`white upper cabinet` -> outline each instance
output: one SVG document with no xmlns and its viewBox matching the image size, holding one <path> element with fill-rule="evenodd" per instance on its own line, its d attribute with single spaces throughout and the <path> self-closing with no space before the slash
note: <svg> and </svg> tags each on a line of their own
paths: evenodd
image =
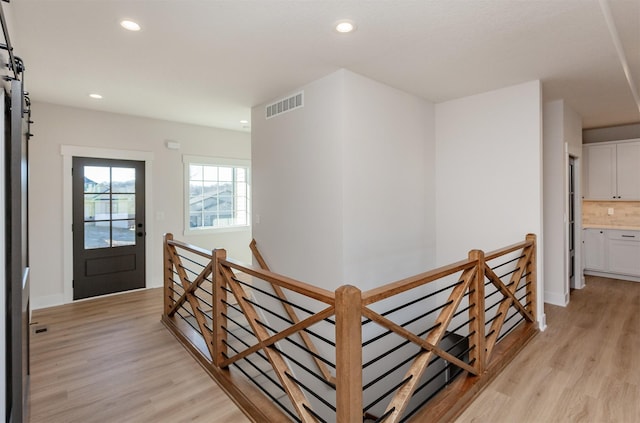
<svg viewBox="0 0 640 423">
<path fill-rule="evenodd" d="M 621 143 L 617 145 L 617 194 L 619 199 L 626 200 L 636 200 L 640 199 L 640 142 L 634 142 L 632 143 Z"/>
<path fill-rule="evenodd" d="M 585 152 L 586 174 L 587 178 L 586 185 L 585 198 L 589 199 L 606 200 L 617 198 L 616 179 L 616 145 L 608 144 L 602 145 L 586 146 L 583 148 Z"/>
<path fill-rule="evenodd" d="M 583 148 L 585 168 L 585 199 L 594 200 L 640 200 L 640 141 L 627 142 L 585 145 Z"/>
</svg>

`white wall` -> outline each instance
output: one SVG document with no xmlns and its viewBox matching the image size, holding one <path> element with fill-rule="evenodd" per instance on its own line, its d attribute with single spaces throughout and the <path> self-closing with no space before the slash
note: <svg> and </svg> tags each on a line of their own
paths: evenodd
<svg viewBox="0 0 640 423">
<path fill-rule="evenodd" d="M 577 171 L 573 179 L 579 186 L 581 175 L 579 170 L 581 153 L 581 118 L 562 100 L 544 103 L 543 112 L 544 164 L 544 252 L 545 256 L 544 279 L 544 301 L 551 304 L 565 306 L 569 301 L 569 287 L 568 224 L 568 200 L 569 194 L 568 177 L 569 155 L 576 158 Z M 581 214 L 579 208 L 576 212 L 576 251 L 577 267 L 580 268 L 580 218 Z M 581 273 L 578 269 L 575 278 L 581 287 Z M 579 207 L 581 196 L 579 190 L 576 195 Z"/>
<path fill-rule="evenodd" d="M 567 179 L 565 164 L 564 127 L 564 104 L 562 100 L 545 103 L 543 108 L 544 116 L 543 134 L 544 144 L 544 247 L 545 261 L 544 278 L 545 282 L 544 293 L 545 302 L 556 305 L 566 305 L 569 300 L 569 291 L 567 286 L 565 289 L 565 281 L 568 270 L 565 255 L 566 236 L 565 231 L 565 214 L 567 210 L 565 203 L 565 187 Z"/>
<path fill-rule="evenodd" d="M 542 117 L 541 86 L 539 80 L 460 99 L 437 104 L 435 111 L 436 143 L 436 181 L 437 263 L 442 265 L 466 258 L 469 250 L 476 248 L 489 251 L 523 240 L 527 233 L 538 234 L 538 290 L 543 293 L 542 220 Z M 544 328 L 543 303 L 539 301 L 538 315 Z"/>
<path fill-rule="evenodd" d="M 266 120 L 264 105 L 253 107 L 252 115 L 253 234 L 265 259 L 273 271 L 323 287 L 339 286 L 342 279 L 342 192 L 343 96 L 341 73 L 334 73 L 304 87 L 304 107 Z"/>
<path fill-rule="evenodd" d="M 340 70 L 304 87 L 304 107 L 268 120 L 264 116 L 264 104 L 254 108 L 252 115 L 252 160 L 254 184 L 253 233 L 270 267 L 275 271 L 332 291 L 344 284 L 356 285 L 362 291 L 431 269 L 435 263 L 435 216 L 432 206 L 435 196 L 433 105 L 418 98 L 345 70 Z M 396 363 L 409 354 L 403 351 L 386 358 Z M 382 386 L 368 390 L 367 395 L 375 397 Z M 364 378 L 370 380 L 375 369 L 367 368 Z M 371 348 L 364 352 L 365 358 L 375 352 Z M 313 389 L 323 393 L 324 386 L 320 384 Z M 296 358 L 303 362 L 308 359 L 303 355 Z"/>
<path fill-rule="evenodd" d="M 254 195 L 254 236 L 273 270 L 332 290 L 347 282 L 363 290 L 429 269 L 434 266 L 435 234 L 435 215 L 429 210 L 435 195 L 433 120 L 433 104 L 345 70 L 340 70 L 304 87 L 305 102 L 304 107 L 268 120 L 264 116 L 264 104 L 254 108 L 252 116 Z"/>
<path fill-rule="evenodd" d="M 564 142 L 566 146 L 565 163 L 565 174 L 568 175 L 569 163 L 570 156 L 574 158 L 574 185 L 575 204 L 574 217 L 575 221 L 574 226 L 575 232 L 574 239 L 575 257 L 574 270 L 575 274 L 574 279 L 574 285 L 568 288 L 581 289 L 585 287 L 583 271 L 582 254 L 582 192 L 584 191 L 582 178 L 584 171 L 582 148 L 582 117 L 577 113 L 564 101 L 563 113 L 564 129 Z M 570 259 L 568 251 L 569 247 L 568 220 L 565 226 L 566 241 L 565 248 L 565 259 L 568 264 L 568 269 L 570 265 Z M 568 181 L 565 185 L 565 198 L 568 200 L 569 196 L 569 186 Z M 565 208 L 569 202 L 565 201 Z M 567 209 L 567 216 L 569 212 Z"/>
<path fill-rule="evenodd" d="M 435 213 L 432 206 L 435 200 L 435 174 L 434 105 L 424 100 L 348 71 L 342 71 L 344 79 L 344 93 L 343 196 L 343 238 L 344 282 L 355 285 L 365 290 L 431 269 L 435 264 Z"/>
<path fill-rule="evenodd" d="M 33 105 L 34 135 L 30 143 L 30 240 L 32 301 L 33 309 L 64 303 L 64 290 L 63 271 L 64 263 L 71 253 L 62 249 L 64 231 L 71 231 L 63 226 L 63 158 L 61 154 L 61 145 L 148 153 L 152 158 L 152 176 L 147 182 L 147 193 L 152 199 L 151 207 L 147 211 L 147 242 L 151 243 L 150 272 L 147 276 L 147 287 L 162 286 L 162 234 L 170 231 L 175 237 L 208 249 L 220 247 L 228 250 L 230 256 L 246 262 L 252 260 L 248 246 L 251 239 L 251 231 L 235 232 L 223 232 L 212 235 L 184 236 L 184 203 L 182 154 L 249 159 L 251 147 L 250 134 L 246 133 L 67 107 L 37 102 Z M 165 148 L 167 139 L 181 143 L 181 149 L 177 151 Z"/>
</svg>

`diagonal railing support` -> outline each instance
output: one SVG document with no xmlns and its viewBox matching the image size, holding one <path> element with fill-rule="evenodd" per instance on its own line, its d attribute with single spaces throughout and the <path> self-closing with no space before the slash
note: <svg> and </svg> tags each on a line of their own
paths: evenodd
<svg viewBox="0 0 640 423">
<path fill-rule="evenodd" d="M 507 317 L 507 312 L 512 305 L 529 321 L 533 323 L 533 317 L 520 303 L 515 297 L 515 293 L 521 280 L 531 256 L 535 243 L 524 248 L 523 255 L 518 261 L 516 269 L 512 276 L 508 288 L 489 267 L 485 265 L 484 273 L 504 296 L 496 312 L 496 317 L 492 324 L 486 342 L 487 357 L 490 357 L 495 346 L 501 330 Z"/>
<path fill-rule="evenodd" d="M 470 251 L 467 259 L 362 292 L 354 286 L 343 286 L 333 292 L 269 271 L 253 240 L 251 247 L 262 270 L 228 258 L 224 250 L 208 251 L 177 241 L 167 233 L 163 255 L 165 281 L 163 323 L 192 351 L 214 378 L 231 392 L 238 403 L 250 403 L 248 415 L 260 416 L 253 421 L 287 421 L 289 417 L 301 422 L 332 421 L 340 423 L 362 423 L 365 411 L 376 414 L 386 423 L 405 421 L 453 420 L 464 406 L 516 353 L 536 332 L 536 237 L 530 234 L 526 240 L 486 254 L 479 250 Z M 238 349 L 227 343 L 227 320 L 236 324 L 233 316 L 227 318 L 227 307 L 243 313 L 242 325 L 256 340 L 241 343 L 245 346 Z M 243 383 L 252 378 L 242 367 L 258 370 L 252 362 L 254 356 L 275 376 L 253 381 L 265 395 Z M 410 343 L 415 351 L 397 363 L 369 366 Z M 437 359 L 455 375 L 462 371 L 461 377 L 445 376 L 444 385 L 427 371 Z M 485 306 L 485 285 L 495 285 L 502 297 L 488 310 Z M 392 332 L 401 339 L 387 351 L 387 345 L 372 350 L 372 343 Z M 387 378 L 390 391 L 372 402 L 370 396 L 378 394 L 368 388 Z M 363 323 L 370 321 L 385 330 L 364 342 Z M 200 311 L 200 304 L 210 304 L 204 293 L 212 296 L 213 322 L 211 329 L 207 326 L 208 311 Z M 505 258 L 496 268 L 507 265 L 511 271 L 500 277 L 486 264 Z M 264 389 L 263 382 L 282 389 L 287 396 L 274 398 Z M 369 346 L 366 356 L 380 354 L 365 364 L 367 385 L 363 384 L 363 350 Z M 425 386 L 441 388 L 436 398 L 424 394 Z M 520 319 L 505 332 L 507 313 Z M 308 334 L 325 343 L 319 355 Z M 445 347 L 444 337 L 456 333 L 454 346 Z M 310 355 L 298 362 L 299 355 L 290 353 L 294 347 Z M 269 408 L 269 398 L 279 405 L 280 415 Z M 288 324 L 271 325 L 269 318 L 273 315 Z M 492 316 L 492 331 L 486 336 L 485 321 Z M 427 329 L 416 327 L 418 319 L 426 317 Z M 382 302 L 392 298 L 398 298 L 388 310 Z M 414 311 L 418 317 L 406 321 L 408 310 Z M 295 305 L 284 295 L 292 291 L 292 299 L 301 301 Z M 324 330 L 334 324 L 335 338 Z M 447 286 L 429 285 L 438 281 L 447 282 Z M 408 295 L 409 301 L 400 301 L 400 294 Z M 308 313 L 305 319 L 298 317 L 297 312 Z M 291 339 L 297 333 L 304 343 Z M 378 366 L 386 372 L 377 376 Z M 388 345 L 397 342 L 387 337 Z M 305 379 L 307 373 L 316 379 Z M 241 371 L 247 379 L 238 377 Z M 192 254 L 200 259 L 192 261 Z"/>
<path fill-rule="evenodd" d="M 425 350 L 416 357 L 403 379 L 406 381 L 396 392 L 393 398 L 387 407 L 386 412 L 389 413 L 385 422 L 390 423 L 395 423 L 399 422 L 413 395 L 416 389 L 434 354 L 434 350 Z M 452 291 L 447 301 L 448 305 L 443 308 L 435 322 L 434 328 L 428 334 L 426 340 L 428 344 L 435 345 L 439 344 L 443 337 L 452 319 L 455 312 L 458 308 L 478 269 L 475 265 L 474 267 L 464 270 L 461 279 L 462 283 L 458 284 Z"/>
<path fill-rule="evenodd" d="M 310 411 L 312 407 L 305 395 L 298 385 L 291 380 L 290 375 L 290 370 L 286 362 L 280 353 L 270 345 L 265 343 L 270 337 L 266 329 L 259 323 L 261 320 L 254 308 L 247 300 L 247 295 L 242 287 L 234 278 L 233 271 L 227 267 L 223 267 L 221 270 L 226 284 L 231 290 L 237 302 L 245 316 L 262 350 L 265 354 L 281 384 L 289 398 L 297 413 L 303 423 L 315 423 L 316 419 Z"/>
<path fill-rule="evenodd" d="M 298 334 L 309 351 L 313 352 L 312 359 L 316 366 L 327 382 L 335 385 L 336 380 L 325 363 L 318 359 L 319 352 L 310 337 L 306 332 L 302 331 L 298 333 Z M 272 283 L 271 286 L 275 293 L 282 301 L 282 305 L 285 311 L 294 324 L 298 324 L 300 320 L 298 316 L 281 287 Z M 250 248 L 260 267 L 265 270 L 270 270 L 265 260 L 259 250 L 255 239 L 253 239 L 250 244 Z"/>
<path fill-rule="evenodd" d="M 191 307 L 192 312 L 201 333 L 204 339 L 210 355 L 214 356 L 212 331 L 208 328 L 200 307 L 200 302 L 198 298 L 194 293 L 197 288 L 198 284 L 190 281 L 188 276 L 182 264 L 181 259 L 176 250 L 175 244 L 167 243 L 165 248 L 167 256 L 167 262 L 170 266 L 169 269 L 173 268 L 178 275 L 184 291 L 181 297 L 185 299 Z M 196 279 L 197 281 L 202 282 L 204 279 L 203 273 L 210 273 L 213 264 L 210 262 Z M 167 316 L 171 316 L 178 308 L 168 307 L 168 311 Z M 173 282 L 173 277 L 170 278 Z"/>
</svg>

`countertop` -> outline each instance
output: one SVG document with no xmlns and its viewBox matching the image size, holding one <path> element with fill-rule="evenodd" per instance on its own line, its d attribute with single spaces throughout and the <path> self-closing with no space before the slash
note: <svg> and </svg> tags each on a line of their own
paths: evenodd
<svg viewBox="0 0 640 423">
<path fill-rule="evenodd" d="M 614 225 L 594 224 L 583 224 L 583 229 L 604 229 L 625 230 L 635 230 L 640 231 L 640 226 L 618 226 Z"/>
</svg>

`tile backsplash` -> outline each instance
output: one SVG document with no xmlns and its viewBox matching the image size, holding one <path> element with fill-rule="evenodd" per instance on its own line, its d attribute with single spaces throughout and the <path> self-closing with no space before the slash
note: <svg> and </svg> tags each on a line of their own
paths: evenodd
<svg viewBox="0 0 640 423">
<path fill-rule="evenodd" d="M 627 202 L 621 201 L 590 201 L 584 200 L 582 213 L 583 215 L 583 224 L 594 225 L 633 226 L 640 226 L 640 201 L 631 201 Z M 608 208 L 613 208 L 613 215 L 608 215 Z"/>
</svg>

